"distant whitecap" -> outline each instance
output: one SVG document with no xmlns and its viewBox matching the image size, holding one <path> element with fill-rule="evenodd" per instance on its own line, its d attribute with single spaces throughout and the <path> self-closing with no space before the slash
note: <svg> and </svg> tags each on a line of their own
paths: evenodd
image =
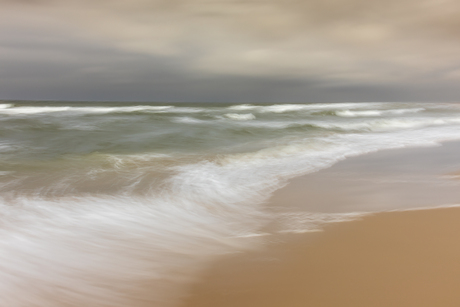
<svg viewBox="0 0 460 307">
<path fill-rule="evenodd" d="M 243 114 L 233 113 L 229 113 L 224 115 L 227 116 L 225 117 L 235 120 L 252 120 L 256 118 L 252 113 Z"/>
</svg>

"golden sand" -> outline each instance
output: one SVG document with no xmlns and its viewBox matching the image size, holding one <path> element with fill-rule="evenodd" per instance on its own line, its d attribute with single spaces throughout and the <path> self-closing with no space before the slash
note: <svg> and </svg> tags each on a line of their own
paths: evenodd
<svg viewBox="0 0 460 307">
<path fill-rule="evenodd" d="M 324 232 L 284 237 L 283 242 L 269 244 L 264 251 L 231 256 L 215 263 L 202 277 L 202 281 L 193 286 L 189 296 L 184 302 L 183 307 L 348 307 L 387 307 L 460 306 L 460 208 L 380 213 L 366 217 L 360 221 L 341 223 L 327 226 Z"/>
</svg>

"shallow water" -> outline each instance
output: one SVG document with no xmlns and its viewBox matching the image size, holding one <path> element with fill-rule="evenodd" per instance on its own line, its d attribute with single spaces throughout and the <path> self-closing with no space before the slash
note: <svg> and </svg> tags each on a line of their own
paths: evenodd
<svg viewBox="0 0 460 307">
<path fill-rule="evenodd" d="M 199 269 L 215 256 L 257 247 L 263 240 L 260 229 L 278 217 L 264 208 L 264 202 L 290 178 L 326 168 L 345 158 L 383 149 L 435 145 L 445 141 L 460 139 L 460 104 L 432 103 L 348 103 L 253 105 L 243 104 L 164 104 L 37 102 L 3 102 L 0 107 L 0 306 L 168 306 L 173 304 L 182 285 L 188 283 Z M 310 215 L 312 223 L 302 223 L 307 230 L 323 221 L 336 221 L 354 216 L 355 212 L 342 210 L 349 215 Z"/>
</svg>

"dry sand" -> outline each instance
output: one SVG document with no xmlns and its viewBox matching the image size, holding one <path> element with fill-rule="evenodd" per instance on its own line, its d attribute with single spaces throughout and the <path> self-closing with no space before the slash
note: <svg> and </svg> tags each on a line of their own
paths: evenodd
<svg viewBox="0 0 460 307">
<path fill-rule="evenodd" d="M 336 307 L 413 306 L 460 306 L 460 208 L 439 209 L 397 212 L 378 213 L 358 221 L 328 225 L 324 232 L 290 236 L 282 238 L 284 242 L 272 243 L 263 251 L 230 256 L 217 262 L 204 274 L 202 282 L 194 285 L 191 290 L 190 295 L 184 302 L 184 307 L 304 307 L 308 306 L 319 307 L 332 306 Z"/>
</svg>

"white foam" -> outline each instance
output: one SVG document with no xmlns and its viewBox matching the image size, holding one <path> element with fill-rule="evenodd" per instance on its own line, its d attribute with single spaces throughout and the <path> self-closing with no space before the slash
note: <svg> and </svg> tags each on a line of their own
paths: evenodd
<svg viewBox="0 0 460 307">
<path fill-rule="evenodd" d="M 10 108 L 0 109 L 0 113 L 9 114 L 29 114 L 46 113 L 59 112 L 68 111 L 72 109 L 71 107 L 13 107 L 15 108 Z"/>
<path fill-rule="evenodd" d="M 412 208 L 396 209 L 385 211 L 388 212 L 406 212 L 415 211 L 434 210 L 443 209 L 456 208 L 460 208 L 460 204 L 445 204 L 443 205 L 434 206 L 428 207 L 418 207 Z"/>
<path fill-rule="evenodd" d="M 257 106 L 253 105 L 246 104 L 242 104 L 240 105 L 236 105 L 228 107 L 228 109 L 233 110 L 241 110 L 245 111 L 246 110 L 250 110 L 258 108 Z"/>
<path fill-rule="evenodd" d="M 228 107 L 228 109 L 240 111 L 255 110 L 262 113 L 281 113 L 298 111 L 305 110 L 325 110 L 332 109 L 355 108 L 365 108 L 373 106 L 378 106 L 383 105 L 380 103 L 306 103 L 302 104 L 286 104 L 264 105 L 252 105 L 246 104 L 236 105 Z"/>
<path fill-rule="evenodd" d="M 201 124 L 206 123 L 206 121 L 198 119 L 191 117 L 186 116 L 182 116 L 180 117 L 176 117 L 172 119 L 173 122 L 185 124 Z"/>
<path fill-rule="evenodd" d="M 391 115 L 400 115 L 410 113 L 416 113 L 426 110 L 423 108 L 414 108 L 410 109 L 405 109 L 383 110 L 369 110 L 359 111 L 343 110 L 339 110 L 335 112 L 337 116 L 348 117 L 370 117 L 374 116 Z"/>
<path fill-rule="evenodd" d="M 37 198 L 20 198 L 11 203 L 5 200 L 0 202 L 0 220 L 2 225 L 0 232 L 0 306 L 36 306 L 59 307 L 65 301 L 65 306 L 134 306 L 146 300 L 154 306 L 171 306 L 181 285 L 191 281 L 199 268 L 211 257 L 236 250 L 251 248 L 258 238 L 252 236 L 255 225 L 247 225 L 240 220 L 242 216 L 254 214 L 253 210 L 232 206 L 224 206 L 219 210 L 224 210 L 226 215 L 216 214 L 220 206 L 215 206 L 213 212 L 195 204 L 186 198 L 176 199 L 171 195 L 169 199 L 158 197 L 152 199 L 128 197 L 84 197 L 49 200 Z"/>
<path fill-rule="evenodd" d="M 101 156 L 111 162 L 116 169 L 119 169 L 126 165 L 137 164 L 144 164 L 147 162 L 151 162 L 170 158 L 174 157 L 172 155 L 156 153 L 151 153 L 147 154 L 139 154 L 113 155 L 115 154 L 109 155 L 103 155 Z"/>
<path fill-rule="evenodd" d="M 321 213 L 299 212 L 289 212 L 287 213 L 282 213 L 277 216 L 276 223 L 277 231 L 280 233 L 302 233 L 322 231 L 324 226 L 327 224 L 333 223 L 348 222 L 358 220 L 372 213 L 357 212 L 345 213 Z"/>
<path fill-rule="evenodd" d="M 0 109 L 3 109 L 10 108 L 14 105 L 12 104 L 0 104 Z"/>
<path fill-rule="evenodd" d="M 256 118 L 252 113 L 242 114 L 232 113 L 228 113 L 224 115 L 227 116 L 225 117 L 235 120 L 252 120 Z"/>
<path fill-rule="evenodd" d="M 364 217 L 383 212 L 402 212 L 415 211 L 434 210 L 454 208 L 459 208 L 460 204 L 447 204 L 443 205 L 427 207 L 421 207 L 398 209 L 388 210 L 377 212 L 359 212 L 337 213 L 324 213 L 316 212 L 318 213 L 306 212 L 289 212 L 277 214 L 274 227 L 278 233 L 302 233 L 323 231 L 325 225 L 332 223 L 350 222 L 362 219 Z"/>
<path fill-rule="evenodd" d="M 282 113 L 296 111 L 308 109 L 312 109 L 310 105 L 295 104 L 282 104 L 278 105 L 275 105 L 263 107 L 260 107 L 260 112 L 265 113 Z"/>
<path fill-rule="evenodd" d="M 328 110 L 332 109 L 353 108 L 367 108 L 373 106 L 380 106 L 380 103 L 315 103 L 313 104 L 282 104 L 267 106 L 263 106 L 259 107 L 259 111 L 263 113 L 281 113 L 297 111 L 304 110 Z"/>
<path fill-rule="evenodd" d="M 187 107 L 175 107 L 171 109 L 164 110 L 163 113 L 194 113 L 209 112 L 210 110 L 205 108 Z"/>
</svg>

